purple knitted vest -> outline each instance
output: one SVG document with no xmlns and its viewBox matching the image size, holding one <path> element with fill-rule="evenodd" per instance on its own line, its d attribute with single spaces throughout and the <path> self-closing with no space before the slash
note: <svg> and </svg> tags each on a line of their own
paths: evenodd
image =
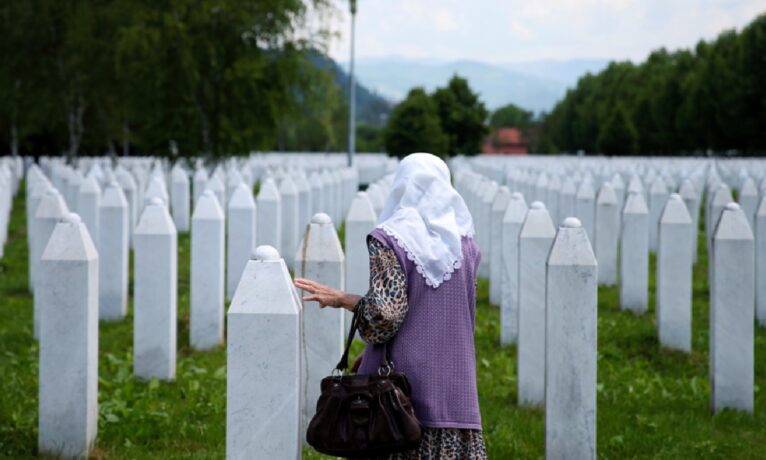
<svg viewBox="0 0 766 460">
<path fill-rule="evenodd" d="M 419 421 L 428 428 L 482 429 L 477 393 L 474 340 L 476 271 L 480 258 L 479 249 L 471 238 L 463 238 L 462 245 L 464 260 L 461 267 L 452 273 L 451 278 L 435 289 L 426 285 L 425 279 L 417 271 L 414 262 L 408 259 L 406 251 L 381 229 L 375 229 L 369 234 L 394 251 L 407 277 L 408 312 L 397 334 L 388 344 L 392 360 L 396 370 L 406 375 L 412 387 L 412 402 Z M 376 374 L 382 360 L 383 345 L 368 345 L 365 349 L 359 374 Z"/>
</svg>

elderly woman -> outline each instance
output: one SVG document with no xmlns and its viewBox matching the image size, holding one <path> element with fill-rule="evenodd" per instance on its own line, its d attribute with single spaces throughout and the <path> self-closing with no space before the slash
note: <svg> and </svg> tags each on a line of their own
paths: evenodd
<svg viewBox="0 0 766 460">
<path fill-rule="evenodd" d="M 430 154 L 417 153 L 408 156 L 400 162 L 389 196 L 379 218 L 379 225 L 366 237 L 370 259 L 370 288 L 365 296 L 342 292 L 305 279 L 295 279 L 296 286 L 308 292 L 304 300 L 317 301 L 320 305 L 358 311 L 360 335 L 367 344 L 357 371 L 363 374 L 375 374 L 382 359 L 383 344 L 387 343 L 391 358 L 397 370 L 406 374 L 412 389 L 411 400 L 423 430 L 421 446 L 413 451 L 391 455 L 390 459 L 402 460 L 427 459 L 486 459 L 486 453 L 482 434 L 476 382 L 474 335 L 476 273 L 481 256 L 473 238 L 474 230 L 471 216 L 462 198 L 451 185 L 449 169 L 442 160 Z"/>
</svg>

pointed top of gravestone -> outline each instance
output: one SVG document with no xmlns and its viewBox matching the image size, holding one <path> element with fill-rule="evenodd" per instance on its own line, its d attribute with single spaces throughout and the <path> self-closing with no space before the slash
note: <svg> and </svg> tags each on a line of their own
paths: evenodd
<svg viewBox="0 0 766 460">
<path fill-rule="evenodd" d="M 96 178 L 94 175 L 88 175 L 82 182 L 80 186 L 79 193 L 84 194 L 100 194 L 101 192 L 100 187 Z"/>
<path fill-rule="evenodd" d="M 317 213 L 312 218 L 311 223 L 306 228 L 295 257 L 296 262 L 303 262 L 307 261 L 318 262 L 344 262 L 344 254 L 335 229 L 329 216 L 323 213 Z M 297 274 L 302 273 L 301 269 L 296 271 Z M 301 263 L 299 266 L 304 267 Z"/>
<path fill-rule="evenodd" d="M 662 195 L 668 193 L 667 186 L 664 180 L 660 176 L 656 176 L 651 184 L 650 189 L 650 194 L 655 195 Z"/>
<path fill-rule="evenodd" d="M 282 259 L 278 251 L 273 246 L 267 245 L 262 245 L 257 247 L 253 253 L 252 258 L 259 261 L 277 261 Z"/>
<path fill-rule="evenodd" d="M 346 222 L 354 221 L 371 222 L 373 227 L 378 218 L 370 199 L 365 192 L 358 192 L 356 197 L 352 201 L 346 217 Z"/>
<path fill-rule="evenodd" d="M 570 217 L 565 219 L 563 225 L 556 234 L 547 261 L 547 266 L 598 266 L 597 262 L 592 248 L 588 238 L 586 230 L 578 219 Z"/>
<path fill-rule="evenodd" d="M 624 206 L 623 214 L 648 214 L 648 208 L 642 193 L 634 192 L 629 194 Z"/>
<path fill-rule="evenodd" d="M 492 211 L 503 211 L 506 209 L 509 202 L 511 198 L 511 193 L 507 186 L 500 186 L 495 196 L 492 206 Z"/>
<path fill-rule="evenodd" d="M 715 190 L 713 197 L 711 202 L 713 206 L 718 206 L 723 207 L 728 203 L 734 201 L 730 190 L 728 186 L 723 183 L 720 183 Z"/>
<path fill-rule="evenodd" d="M 211 189 L 206 189 L 198 200 L 192 215 L 192 220 L 207 220 L 224 221 L 224 214 L 220 205 L 216 194 Z"/>
<path fill-rule="evenodd" d="M 543 203 L 535 200 L 532 204 L 526 215 L 526 217 L 523 223 L 519 237 L 522 238 L 554 238 L 556 231 L 551 218 Z"/>
<path fill-rule="evenodd" d="M 193 178 L 193 180 L 197 182 L 206 181 L 208 180 L 208 174 L 205 168 L 203 167 L 198 167 L 195 172 Z"/>
<path fill-rule="evenodd" d="M 523 194 L 517 192 L 512 195 L 503 218 L 503 222 L 514 223 L 520 224 L 524 222 L 528 209 Z"/>
<path fill-rule="evenodd" d="M 282 315 L 299 315 L 300 309 L 300 300 L 296 291 L 284 260 L 280 258 L 278 252 L 271 246 L 259 246 L 256 250 L 256 260 L 248 261 L 244 269 L 239 283 L 230 304 L 228 315 L 253 314 Z M 262 250 L 264 258 L 259 257 L 259 250 Z M 236 320 L 229 318 L 229 324 Z M 275 254 L 277 259 L 272 258 Z"/>
<path fill-rule="evenodd" d="M 614 189 L 617 190 L 623 189 L 625 188 L 625 184 L 621 174 L 615 172 L 611 180 L 611 184 Z"/>
<path fill-rule="evenodd" d="M 745 196 L 758 196 L 758 190 L 755 183 L 752 178 L 748 177 L 743 181 L 739 194 L 740 197 Z"/>
<path fill-rule="evenodd" d="M 297 195 L 298 190 L 294 181 L 289 175 L 285 175 L 282 179 L 279 185 L 279 189 L 280 195 Z"/>
<path fill-rule="evenodd" d="M 697 194 L 696 189 L 693 182 L 688 178 L 683 181 L 681 186 L 679 192 L 683 198 L 690 199 L 697 199 Z"/>
<path fill-rule="evenodd" d="M 50 237 L 42 254 L 41 261 L 86 261 L 98 259 L 98 254 L 85 225 L 77 214 L 71 213 L 67 213 L 56 225 Z"/>
<path fill-rule="evenodd" d="M 679 194 L 671 194 L 666 202 L 660 218 L 660 225 L 666 224 L 679 225 L 691 225 L 692 221 L 688 209 Z"/>
<path fill-rule="evenodd" d="M 171 179 L 173 183 L 184 184 L 188 184 L 189 180 L 188 174 L 187 174 L 186 170 L 177 165 L 172 168 L 171 173 Z"/>
<path fill-rule="evenodd" d="M 577 199 L 584 200 L 595 199 L 595 194 L 592 182 L 588 179 L 584 179 L 581 183 L 578 189 L 577 194 Z"/>
<path fill-rule="evenodd" d="M 116 176 L 118 181 L 123 189 L 127 191 L 134 190 L 137 188 L 135 180 L 133 177 L 133 175 L 126 170 L 122 169 L 117 172 Z"/>
<path fill-rule="evenodd" d="M 115 180 L 106 186 L 102 195 L 100 202 L 100 207 L 105 208 L 127 208 L 127 201 L 120 185 Z"/>
<path fill-rule="evenodd" d="M 513 192 L 511 195 L 511 200 L 520 200 L 524 201 L 524 195 L 520 192 L 516 191 L 518 192 Z"/>
<path fill-rule="evenodd" d="M 628 186 L 627 190 L 629 193 L 632 192 L 643 193 L 644 189 L 643 184 L 639 176 L 634 173 L 631 177 Z"/>
<path fill-rule="evenodd" d="M 206 188 L 210 189 L 214 192 L 224 192 L 225 188 L 223 181 L 220 174 L 215 174 L 207 181 Z"/>
<path fill-rule="evenodd" d="M 134 232 L 134 235 L 171 235 L 176 234 L 176 228 L 172 219 L 163 201 L 157 198 L 153 198 L 149 204 L 144 208 Z"/>
<path fill-rule="evenodd" d="M 34 215 L 36 218 L 51 219 L 60 219 L 70 212 L 62 196 L 56 189 L 51 187 L 40 199 L 40 200 Z"/>
<path fill-rule="evenodd" d="M 566 217 L 562 223 L 562 227 L 569 228 L 578 228 L 582 227 L 582 223 L 581 222 L 578 218 L 574 217 Z"/>
<path fill-rule="evenodd" d="M 83 222 L 82 221 L 81 217 L 77 214 L 72 212 L 68 212 L 65 216 L 62 217 L 61 222 L 64 222 L 72 224 L 77 224 L 81 222 Z"/>
<path fill-rule="evenodd" d="M 147 205 L 160 206 L 164 206 L 165 202 L 162 198 L 158 197 L 152 197 L 147 199 L 149 200 L 145 200 Z"/>
<path fill-rule="evenodd" d="M 268 178 L 262 182 L 259 192 L 257 197 L 258 201 L 280 201 L 280 194 L 274 179 Z"/>
<path fill-rule="evenodd" d="M 722 213 L 715 228 L 714 237 L 714 241 L 723 240 L 753 240 L 754 237 L 747 218 L 744 212 L 737 203 L 732 202 L 727 204 Z"/>
<path fill-rule="evenodd" d="M 256 205 L 250 188 L 244 183 L 240 183 L 233 191 L 228 204 L 229 209 L 255 209 Z"/>
<path fill-rule="evenodd" d="M 498 184 L 494 181 L 489 181 L 487 185 L 482 194 L 482 202 L 487 203 L 492 203 L 498 191 Z"/>
<path fill-rule="evenodd" d="M 313 215 L 311 219 L 311 223 L 314 224 L 332 224 L 332 221 L 329 215 L 320 212 Z"/>
<path fill-rule="evenodd" d="M 606 181 L 601 187 L 598 194 L 596 201 L 597 205 L 604 206 L 617 205 L 618 202 L 616 194 L 611 184 Z"/>
</svg>

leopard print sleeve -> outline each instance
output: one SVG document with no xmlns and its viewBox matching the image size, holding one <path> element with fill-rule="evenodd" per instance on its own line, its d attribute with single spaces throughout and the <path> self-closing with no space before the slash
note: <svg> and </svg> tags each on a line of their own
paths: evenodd
<svg viewBox="0 0 766 460">
<path fill-rule="evenodd" d="M 368 292 L 356 305 L 359 314 L 358 325 L 359 334 L 365 342 L 373 344 L 383 344 L 395 336 L 408 310 L 406 276 L 393 250 L 387 247 L 375 238 L 368 237 L 368 248 L 370 260 L 370 287 Z"/>
</svg>

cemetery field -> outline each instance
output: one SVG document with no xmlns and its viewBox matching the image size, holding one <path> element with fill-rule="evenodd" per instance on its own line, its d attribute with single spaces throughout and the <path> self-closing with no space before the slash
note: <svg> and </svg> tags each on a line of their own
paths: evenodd
<svg viewBox="0 0 766 460">
<path fill-rule="evenodd" d="M 650 278 L 650 311 L 641 317 L 618 310 L 618 288 L 599 288 L 598 357 L 598 456 L 607 458 L 764 458 L 766 449 L 766 330 L 756 329 L 755 349 L 755 411 L 753 415 L 724 411 L 714 417 L 709 410 L 707 260 L 701 235 L 693 288 L 693 354 L 659 350 L 654 317 L 654 264 Z M 225 446 L 226 357 L 224 347 L 208 352 L 192 352 L 189 346 L 189 234 L 178 235 L 178 361 L 176 381 L 169 383 L 136 380 L 132 371 L 132 315 L 117 323 L 101 323 L 99 333 L 99 415 L 98 440 L 91 458 L 125 459 L 146 458 L 223 458 Z M 32 336 L 32 298 L 29 292 L 23 191 L 15 199 L 6 252 L 0 264 L 0 458 L 34 458 L 37 448 L 37 345 Z M 544 454 L 544 411 L 519 408 L 516 402 L 516 349 L 499 347 L 499 310 L 488 303 L 488 285 L 483 279 L 480 283 L 476 328 L 477 368 L 484 428 L 490 459 L 542 458 Z M 308 451 L 304 458 L 327 458 Z"/>
</svg>

